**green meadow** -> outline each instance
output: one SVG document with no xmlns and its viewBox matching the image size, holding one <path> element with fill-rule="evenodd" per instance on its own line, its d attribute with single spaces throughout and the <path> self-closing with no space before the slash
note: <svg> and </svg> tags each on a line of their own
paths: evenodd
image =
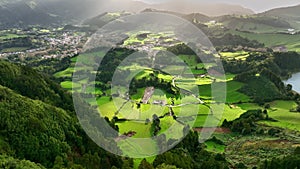
<svg viewBox="0 0 300 169">
<path fill-rule="evenodd" d="M 222 84 L 223 82 L 218 83 L 221 85 L 226 85 L 227 90 L 225 91 L 227 96 L 226 99 L 226 103 L 231 103 L 250 102 L 251 100 L 252 99 L 248 96 L 238 91 L 245 85 L 243 83 L 231 80 L 226 83 Z M 211 92 L 212 88 L 211 84 L 208 84 L 204 85 L 200 85 L 199 87 L 200 97 L 206 99 L 212 99 L 212 94 Z M 217 90 L 216 93 L 221 92 L 225 92 L 223 91 L 217 91 L 220 89 L 216 87 L 215 89 Z M 229 78 L 231 78 L 230 76 Z"/>
<path fill-rule="evenodd" d="M 15 38 L 26 37 L 26 35 L 22 35 L 9 33 L 0 33 L 0 40 L 12 39 Z"/>
<path fill-rule="evenodd" d="M 270 126 L 274 126 L 282 128 L 286 128 L 292 130 L 300 131 L 300 122 L 299 124 L 300 118 L 299 113 L 291 112 L 290 113 L 290 109 L 292 109 L 296 107 L 298 105 L 293 101 L 275 101 L 270 103 L 271 107 L 268 111 L 269 117 L 270 117 L 274 119 L 278 121 L 276 122 L 272 122 L 268 121 L 262 122 L 260 123 L 266 124 Z"/>
<path fill-rule="evenodd" d="M 206 150 L 217 153 L 224 153 L 225 151 L 226 146 L 225 145 L 221 145 L 216 143 L 212 141 L 208 141 L 204 143 L 206 146 Z"/>
<path fill-rule="evenodd" d="M 247 60 L 245 59 L 249 56 L 249 52 L 243 51 L 238 51 L 234 52 L 221 52 L 220 54 L 221 56 L 226 58 L 229 59 L 243 60 Z"/>
<path fill-rule="evenodd" d="M 231 33 L 236 34 L 249 39 L 252 40 L 256 40 L 260 42 L 265 44 L 268 47 L 281 46 L 285 46 L 291 51 L 295 51 L 300 52 L 300 44 L 299 40 L 300 38 L 300 34 L 292 35 L 288 34 L 270 33 L 247 33 L 243 32 L 231 31 Z"/>
</svg>

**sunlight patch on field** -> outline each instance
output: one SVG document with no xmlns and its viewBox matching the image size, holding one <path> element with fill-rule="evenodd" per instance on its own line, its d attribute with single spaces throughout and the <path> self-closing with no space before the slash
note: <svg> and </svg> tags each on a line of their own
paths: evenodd
<svg viewBox="0 0 300 169">
<path fill-rule="evenodd" d="M 223 57 L 230 59 L 243 60 L 247 60 L 245 59 L 249 56 L 249 52 L 243 51 L 237 51 L 235 52 L 222 52 L 219 54 Z"/>
</svg>

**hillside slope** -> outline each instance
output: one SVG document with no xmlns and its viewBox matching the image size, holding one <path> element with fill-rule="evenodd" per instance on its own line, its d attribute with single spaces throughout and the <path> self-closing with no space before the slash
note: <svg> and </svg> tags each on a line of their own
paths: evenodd
<svg viewBox="0 0 300 169">
<path fill-rule="evenodd" d="M 285 20 L 291 24 L 293 28 L 300 29 L 300 5 L 298 5 L 296 6 L 281 8 L 273 9 L 260 14 L 258 15 L 266 16 L 270 16 L 277 17 L 281 19 Z"/>
<path fill-rule="evenodd" d="M 23 66 L 19 65 L 15 65 L 2 60 L 0 60 L 0 85 L 4 86 L 16 91 L 18 93 L 29 98 L 43 101 L 49 104 L 68 110 L 73 111 L 72 100 L 71 95 L 67 94 L 65 90 L 62 89 L 59 85 L 52 81 L 46 76 L 38 73 L 34 70 L 28 67 Z"/>
<path fill-rule="evenodd" d="M 1 124 L 0 122 L 1 137 L 8 143 L 9 147 L 6 149 L 15 151 L 15 155 L 21 159 L 26 159 L 43 164 L 45 166 L 51 166 L 50 162 L 55 160 L 56 156 L 66 153 L 72 148 L 67 143 L 67 138 L 75 134 L 75 129 L 71 118 L 64 110 L 53 107 L 40 101 L 35 101 L 17 94 L 5 87 L 0 86 L 0 108 Z"/>
<path fill-rule="evenodd" d="M 54 166 L 57 168 L 91 168 L 91 166 L 110 168 L 113 166 L 121 167 L 122 163 L 121 158 L 111 154 L 98 147 L 84 132 L 79 123 L 74 111 L 70 107 L 73 107 L 73 103 L 68 103 L 70 109 L 63 110 L 55 105 L 64 102 L 61 98 L 67 98 L 69 94 L 65 93 L 55 93 L 63 89 L 59 87 L 52 87 L 56 83 L 46 78 L 30 68 L 12 64 L 4 61 L 0 61 L 0 75 L 1 77 L 0 92 L 0 166 L 10 166 L 6 161 L 11 161 L 21 168 L 31 168 L 44 168 L 42 167 L 51 168 Z M 94 123 L 102 119 L 98 114 L 93 113 L 83 104 L 81 107 L 93 117 Z M 90 118 L 85 118 L 87 125 L 92 122 Z M 18 161 L 20 160 L 29 160 L 39 165 L 36 165 L 27 161 Z M 108 144 L 115 144 L 113 141 Z M 6 87 L 1 84 L 5 84 Z"/>
<path fill-rule="evenodd" d="M 295 6 L 282 8 L 278 8 L 267 11 L 263 13 L 262 14 L 270 16 L 276 16 L 282 18 L 298 20 L 300 20 L 300 5 Z"/>
</svg>

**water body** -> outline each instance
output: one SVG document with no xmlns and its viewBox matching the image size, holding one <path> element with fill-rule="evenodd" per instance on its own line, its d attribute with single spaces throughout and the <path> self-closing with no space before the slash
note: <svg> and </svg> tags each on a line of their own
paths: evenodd
<svg viewBox="0 0 300 169">
<path fill-rule="evenodd" d="M 299 93 L 300 93 L 300 71 L 299 73 L 293 74 L 291 78 L 286 81 L 284 81 L 284 83 L 289 84 L 291 84 L 293 86 L 293 90 Z"/>
</svg>

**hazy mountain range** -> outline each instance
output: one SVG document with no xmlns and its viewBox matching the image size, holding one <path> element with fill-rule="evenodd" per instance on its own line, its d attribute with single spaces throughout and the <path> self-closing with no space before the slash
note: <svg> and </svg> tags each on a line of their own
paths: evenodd
<svg viewBox="0 0 300 169">
<path fill-rule="evenodd" d="M 229 14 L 251 14 L 254 12 L 241 6 L 221 4 L 187 4 L 182 1 L 179 3 L 164 3 L 159 5 L 155 4 L 147 4 L 147 3 L 129 0 L 83 0 L 24 0 L 4 0 L 0 2 L 0 23 L 2 28 L 9 27 L 16 27 L 24 25 L 29 25 L 38 24 L 42 25 L 49 24 L 55 24 L 79 22 L 87 18 L 98 15 L 105 12 L 125 11 L 134 12 L 139 12 L 147 8 L 151 8 L 174 11 L 182 13 L 188 13 L 195 12 L 213 16 Z"/>
<path fill-rule="evenodd" d="M 29 25 L 55 25 L 72 23 L 73 24 L 80 23 L 84 20 L 100 14 L 106 12 L 126 11 L 131 12 L 140 12 L 147 8 L 150 8 L 188 14 L 189 13 L 199 13 L 210 16 L 216 16 L 236 14 L 239 15 L 250 15 L 255 13 L 251 10 L 238 5 L 209 3 L 203 3 L 192 1 L 190 3 L 186 3 L 186 1 L 179 0 L 157 4 L 149 4 L 140 1 L 124 0 L 48 0 L 0 0 L 0 28 L 19 27 Z M 267 11 L 266 14 L 271 15 L 275 14 L 279 16 L 288 15 L 286 10 L 292 10 L 288 12 L 294 13 L 295 18 L 297 19 L 300 10 L 300 6 L 284 9 Z"/>
</svg>

